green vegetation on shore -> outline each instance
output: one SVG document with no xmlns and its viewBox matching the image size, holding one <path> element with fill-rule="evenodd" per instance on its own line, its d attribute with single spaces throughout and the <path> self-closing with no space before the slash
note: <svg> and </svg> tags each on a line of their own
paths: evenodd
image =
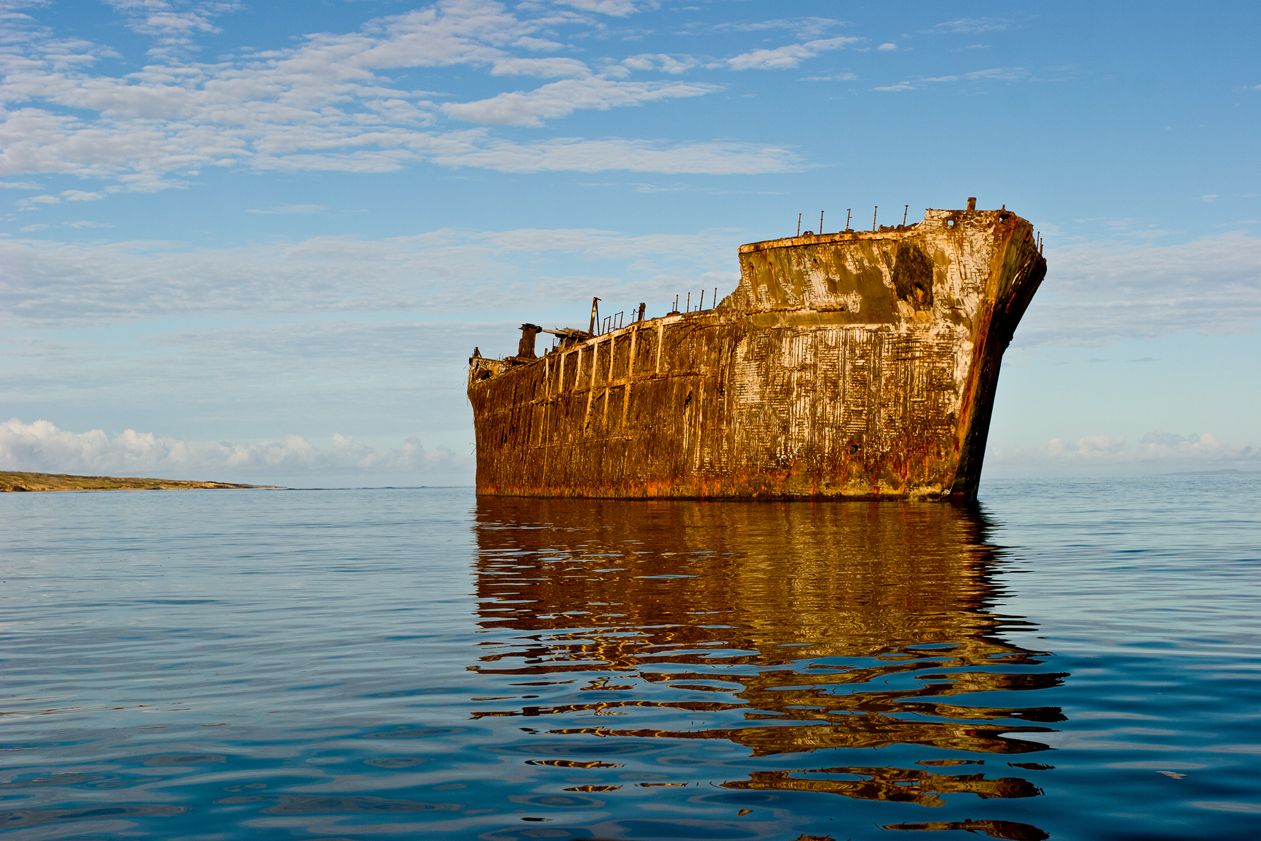
<svg viewBox="0 0 1261 841">
<path fill-rule="evenodd" d="M 216 482 L 190 481 L 126 477 L 84 476 L 27 472 L 0 471 L 0 492 L 43 491 L 139 490 L 234 488 L 269 488 L 277 486 L 265 486 Z"/>
</svg>

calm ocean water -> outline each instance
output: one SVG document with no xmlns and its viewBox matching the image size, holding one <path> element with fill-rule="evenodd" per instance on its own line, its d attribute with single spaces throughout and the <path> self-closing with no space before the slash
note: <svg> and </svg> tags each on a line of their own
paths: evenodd
<svg viewBox="0 0 1261 841">
<path fill-rule="evenodd" d="M 1261 838 L 1261 474 L 1090 482 L 988 482 L 979 511 L 917 504 L 642 503 L 475 499 L 470 490 L 414 489 L 13 494 L 0 496 L 0 829 L 17 838 L 327 838 L 637 839 L 958 838 Z"/>
</svg>

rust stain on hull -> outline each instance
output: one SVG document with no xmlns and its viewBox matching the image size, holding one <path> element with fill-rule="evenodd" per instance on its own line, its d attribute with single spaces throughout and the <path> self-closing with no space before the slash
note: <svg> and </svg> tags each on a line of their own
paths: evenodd
<svg viewBox="0 0 1261 841">
<path fill-rule="evenodd" d="M 479 494 L 635 498 L 976 498 L 1002 353 L 1047 269 L 1029 222 L 1009 211 L 968 210 L 929 210 L 919 224 L 876 231 L 801 236 L 741 246 L 739 286 L 714 309 L 641 320 L 600 335 L 563 329 L 559 347 L 536 359 L 532 352 L 537 325 L 524 325 L 519 356 L 496 361 L 475 355 L 470 361 L 468 393 L 474 412 L 477 453 L 477 487 Z"/>
</svg>

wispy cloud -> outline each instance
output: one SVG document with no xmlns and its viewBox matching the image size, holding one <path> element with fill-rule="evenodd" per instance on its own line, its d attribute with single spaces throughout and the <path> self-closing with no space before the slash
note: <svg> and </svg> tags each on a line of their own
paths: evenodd
<svg viewBox="0 0 1261 841">
<path fill-rule="evenodd" d="M 128 428 L 111 435 L 100 429 L 77 432 L 62 429 L 46 419 L 27 422 L 14 418 L 0 424 L 0 467 L 11 470 L 99 475 L 122 475 L 209 480 L 230 478 L 349 473 L 387 478 L 403 475 L 420 480 L 431 474 L 448 476 L 460 469 L 459 459 L 447 449 L 429 450 L 415 437 L 408 438 L 391 447 L 375 446 L 338 433 L 316 443 L 298 434 L 272 440 L 240 443 L 181 439 Z"/>
<path fill-rule="evenodd" d="M 726 65 L 734 70 L 770 70 L 791 69 L 799 66 L 802 62 L 825 52 L 836 50 L 858 43 L 863 39 L 849 36 L 838 36 L 829 38 L 819 39 L 767 49 L 757 49 L 734 56 L 726 60 Z"/>
<path fill-rule="evenodd" d="M 562 57 L 540 58 L 528 58 L 510 57 L 495 61 L 491 67 L 491 76 L 529 76 L 542 78 L 573 77 L 580 78 L 591 74 L 591 70 L 585 63 L 576 59 Z"/>
<path fill-rule="evenodd" d="M 633 14 L 638 10 L 636 0 L 557 0 L 562 4 L 582 11 L 598 13 L 614 17 L 625 17 Z"/>
<path fill-rule="evenodd" d="M 66 201 L 75 202 L 97 201 L 105 197 L 105 193 L 98 191 L 87 191 L 75 189 L 68 189 L 59 194 L 59 198 Z"/>
<path fill-rule="evenodd" d="M 804 163 L 795 152 L 785 148 L 728 141 L 673 143 L 613 139 L 599 140 L 564 138 L 530 144 L 493 140 L 474 150 L 435 155 L 435 161 L 446 165 L 476 167 L 508 172 L 603 172 L 616 171 L 670 174 L 738 174 L 747 175 L 788 172 L 804 168 Z"/>
<path fill-rule="evenodd" d="M 699 60 L 691 56 L 679 56 L 657 53 L 655 54 L 639 54 L 622 59 L 621 65 L 629 70 L 638 71 L 658 71 L 677 75 L 688 71 L 699 65 Z"/>
<path fill-rule="evenodd" d="M 622 82 L 600 78 L 564 80 L 547 84 L 532 91 L 504 93 L 484 100 L 443 105 L 441 110 L 449 116 L 474 123 L 527 126 L 541 126 L 544 120 L 560 118 L 582 109 L 603 110 L 665 99 L 700 96 L 719 89 L 714 85 L 679 82 Z"/>
<path fill-rule="evenodd" d="M 1021 67 L 995 67 L 955 74 L 949 74 L 914 78 L 887 85 L 875 86 L 873 90 L 881 92 L 900 92 L 916 90 L 931 86 L 971 82 L 1013 82 L 1028 78 L 1028 71 Z"/>
<path fill-rule="evenodd" d="M 197 36 L 221 31 L 213 22 L 215 18 L 240 9 L 240 3 L 235 0 L 104 0 L 107 4 L 122 13 L 129 29 L 153 40 L 154 46 L 148 51 L 151 56 L 165 58 L 177 55 L 194 46 Z"/>
<path fill-rule="evenodd" d="M 467 440 L 467 419 L 462 412 L 466 358 L 475 344 L 494 356 L 513 351 L 521 312 L 487 317 L 488 306 L 471 318 L 455 322 L 440 315 L 424 322 L 413 315 L 326 314 L 305 316 L 151 320 L 144 331 L 117 330 L 60 332 L 18 328 L 1 331 L 0 403 L 10 417 L 72 418 L 77 425 L 111 424 L 119 430 L 130 418 L 193 438 L 257 440 L 282 438 L 292 431 L 304 431 L 313 441 L 339 431 L 370 435 L 378 443 L 426 430 L 426 442 L 458 447 Z M 569 314 L 583 315 L 583 299 L 574 296 Z M 532 306 L 530 316 L 552 324 Z"/>
<path fill-rule="evenodd" d="M 257 215 L 306 215 L 322 213 L 328 211 L 328 207 L 322 204 L 314 203 L 293 203 L 266 208 L 255 208 L 247 209 L 246 213 Z"/>
<path fill-rule="evenodd" d="M 1225 233 L 1176 244 L 1099 242 L 1049 249 L 1049 274 L 1017 333 L 1016 342 L 1068 342 L 1105 343 L 1119 338 L 1154 337 L 1187 330 L 1208 333 L 1251 331 L 1261 326 L 1261 238 L 1242 233 Z"/>
<path fill-rule="evenodd" d="M 0 55 L 0 177 L 46 173 L 94 180 L 101 190 L 153 191 L 183 186 L 207 169 L 389 173 L 419 163 L 519 171 L 626 169 L 621 160 L 579 154 L 571 168 L 547 146 L 520 145 L 485 128 L 471 129 L 450 122 L 495 126 L 538 126 L 581 109 L 612 109 L 712 93 L 718 85 L 672 79 L 628 79 L 631 73 L 665 73 L 674 77 L 697 65 L 697 59 L 651 54 L 626 59 L 600 58 L 592 66 L 569 55 L 539 55 L 567 49 L 552 37 L 558 13 L 527 5 L 512 10 L 489 0 L 445 0 L 434 5 L 369 22 L 354 32 L 309 35 L 290 48 L 241 52 L 212 61 L 162 60 L 130 73 L 110 75 L 112 50 L 86 41 L 60 38 L 25 19 L 0 20 L 16 46 Z M 114 0 L 131 26 L 173 49 L 229 20 L 233 2 L 181 3 L 176 0 Z M 634 150 L 630 170 L 729 172 L 735 146 L 725 143 L 673 143 L 626 140 Z M 443 94 L 447 68 L 465 68 L 496 81 L 530 77 L 558 79 L 531 90 L 509 90 L 469 101 L 452 101 Z M 852 39 L 824 39 L 736 57 L 732 67 L 789 67 L 816 53 L 838 48 Z M 630 14 L 635 5 L 627 2 L 571 3 L 571 7 L 611 15 Z M 783 171 L 787 157 L 769 146 L 753 154 L 762 161 L 753 171 Z M 561 18 L 567 27 L 596 25 L 573 13 Z M 746 159 L 751 147 L 740 147 L 739 158 Z"/>
<path fill-rule="evenodd" d="M 852 72 L 838 72 L 825 74 L 806 76 L 801 79 L 804 81 L 817 81 L 824 82 L 847 81 L 854 81 L 859 78 L 857 74 Z"/>
<path fill-rule="evenodd" d="M 1115 467 L 1128 465 L 1181 466 L 1224 466 L 1261 463 L 1261 447 L 1249 444 L 1233 444 L 1222 441 L 1211 432 L 1175 433 L 1157 430 L 1147 432 L 1135 438 L 1120 435 L 1102 434 L 1086 435 L 1075 438 L 1053 437 L 1039 447 L 1018 449 L 997 449 L 993 454 L 995 463 L 1028 465 L 1051 464 L 1066 468 Z"/>
<path fill-rule="evenodd" d="M 212 248 L 173 242 L 136 241 L 66 243 L 19 237 L 0 238 L 0 263 L 6 271 L 0 288 L 0 323 L 107 323 L 112 320 L 202 313 L 396 311 L 474 313 L 505 294 L 543 295 L 543 277 L 577 301 L 590 292 L 592 261 L 600 261 L 601 287 L 625 286 L 628 296 L 714 272 L 734 274 L 735 233 L 705 230 L 632 236 L 599 229 L 533 229 L 496 232 L 444 229 L 403 237 L 323 236 L 287 242 Z M 1067 246 L 1048 245 L 1049 274 L 1016 335 L 1016 343 L 1099 343 L 1188 331 L 1211 333 L 1261 330 L 1261 236 L 1229 232 L 1174 244 L 1116 238 Z M 512 168 L 514 156 L 555 155 L 573 169 L 584 156 L 619 159 L 631 170 L 637 157 L 654 151 L 618 141 L 577 142 L 505 147 L 494 167 Z M 732 166 L 757 164 L 757 153 L 729 150 Z M 264 212 L 305 212 L 316 207 L 298 206 L 255 209 Z M 515 164 L 534 171 L 548 164 L 533 158 Z M 709 148 L 697 153 L 712 162 L 719 154 Z M 645 161 L 644 171 L 660 171 L 660 162 Z M 592 172 L 606 168 L 593 160 Z"/>
<path fill-rule="evenodd" d="M 991 17 L 965 17 L 944 21 L 930 28 L 932 32 L 951 34 L 976 34 L 1006 30 L 1012 27 L 1010 19 Z"/>
<path fill-rule="evenodd" d="M 766 19 L 754 21 L 731 21 L 715 24 L 706 24 L 709 31 L 729 32 L 758 32 L 782 30 L 810 39 L 816 38 L 846 25 L 845 21 L 833 18 L 814 16 Z"/>
<path fill-rule="evenodd" d="M 735 237 L 714 231 L 631 236 L 598 229 L 535 229 L 492 232 L 445 229 L 412 236 L 375 239 L 346 236 L 220 248 L 194 248 L 178 242 L 144 241 L 70 243 L 0 237 L 0 265 L 5 266 L 4 283 L 0 284 L 0 324 L 57 324 L 110 323 L 139 318 L 219 314 L 292 314 L 402 311 L 475 314 L 511 294 L 543 301 L 562 295 L 575 302 L 590 296 L 593 270 L 604 273 L 600 286 L 621 288 L 628 296 L 643 295 L 665 282 L 691 282 L 710 271 L 735 271 Z"/>
</svg>

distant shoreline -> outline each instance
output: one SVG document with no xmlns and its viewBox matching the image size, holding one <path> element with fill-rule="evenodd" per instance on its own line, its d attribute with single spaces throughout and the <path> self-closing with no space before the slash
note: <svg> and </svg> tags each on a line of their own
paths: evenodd
<svg viewBox="0 0 1261 841">
<path fill-rule="evenodd" d="M 174 480 L 132 477 L 86 476 L 77 475 L 11 471 L 0 471 L 0 492 L 82 491 L 117 490 L 239 489 L 274 489 L 281 486 L 269 485 L 257 485 L 202 481 Z"/>
</svg>

